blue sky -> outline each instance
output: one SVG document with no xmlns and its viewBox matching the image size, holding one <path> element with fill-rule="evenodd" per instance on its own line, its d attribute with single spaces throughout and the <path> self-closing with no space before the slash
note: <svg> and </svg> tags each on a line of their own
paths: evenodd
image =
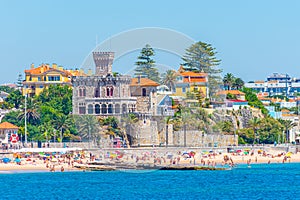
<svg viewBox="0 0 300 200">
<path fill-rule="evenodd" d="M 15 1 L 0 1 L 0 46 L 1 64 L 0 83 L 15 82 L 19 72 L 23 73 L 24 69 L 29 68 L 31 63 L 37 65 L 43 63 L 56 63 L 67 68 L 75 68 L 80 66 L 87 55 L 95 46 L 97 34 L 99 43 L 111 36 L 127 30 L 145 27 L 157 27 L 166 28 L 181 32 L 196 40 L 211 43 L 218 51 L 217 57 L 223 60 L 220 66 L 225 73 L 230 72 L 246 81 L 259 79 L 263 79 L 273 72 L 287 73 L 294 77 L 300 77 L 299 63 L 300 49 L 300 28 L 299 24 L 300 16 L 300 1 L 294 0 L 285 1 L 267 0 L 252 0 L 244 1 L 240 0 L 184 1 L 102 1 Z M 160 62 L 173 66 L 179 65 L 180 60 L 171 56 L 164 60 L 164 54 L 157 54 L 156 59 Z M 133 64 L 137 53 L 115 63 L 126 67 Z"/>
</svg>

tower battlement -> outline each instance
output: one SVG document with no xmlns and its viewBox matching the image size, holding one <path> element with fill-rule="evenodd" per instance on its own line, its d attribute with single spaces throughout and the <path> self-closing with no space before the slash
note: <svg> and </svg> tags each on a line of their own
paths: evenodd
<svg viewBox="0 0 300 200">
<path fill-rule="evenodd" d="M 95 71 L 97 76 L 107 76 L 107 75 L 112 73 L 112 66 L 114 58 L 114 52 L 93 52 L 93 58 L 96 66 L 96 70 Z"/>
</svg>

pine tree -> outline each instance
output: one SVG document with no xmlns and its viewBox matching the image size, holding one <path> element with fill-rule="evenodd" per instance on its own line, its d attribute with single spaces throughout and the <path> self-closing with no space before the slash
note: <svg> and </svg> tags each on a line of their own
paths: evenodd
<svg viewBox="0 0 300 200">
<path fill-rule="evenodd" d="M 141 50 L 140 55 L 139 57 L 138 55 L 138 61 L 134 64 L 137 66 L 135 70 L 135 76 L 137 77 L 139 76 L 148 78 L 154 81 L 159 82 L 160 80 L 160 76 L 158 71 L 156 67 L 155 69 L 155 62 L 151 57 L 155 56 L 155 52 L 153 48 L 148 44 Z"/>
<path fill-rule="evenodd" d="M 220 63 L 221 60 L 217 59 L 216 56 L 217 53 L 210 43 L 209 44 L 202 42 L 198 42 L 188 47 L 190 48 L 186 49 L 186 53 L 182 58 L 183 62 L 184 61 L 183 65 L 185 66 L 185 70 L 208 73 L 208 78 L 209 90 L 210 96 L 214 95 L 219 89 L 221 84 L 222 84 L 222 79 L 220 75 L 222 71 L 222 70 L 217 68 L 217 67 Z"/>
<path fill-rule="evenodd" d="M 17 86 L 20 91 L 22 90 L 23 84 L 23 77 L 21 73 L 19 73 L 17 82 Z"/>
</svg>

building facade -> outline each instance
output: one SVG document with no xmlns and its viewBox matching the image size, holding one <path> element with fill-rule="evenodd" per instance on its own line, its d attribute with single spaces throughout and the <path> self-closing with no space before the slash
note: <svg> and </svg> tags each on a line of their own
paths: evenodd
<svg viewBox="0 0 300 200">
<path fill-rule="evenodd" d="M 300 93 L 300 79 L 292 78 L 289 75 L 285 74 L 273 73 L 272 75 L 268 76 L 266 81 L 260 80 L 254 81 L 250 81 L 247 83 L 245 83 L 245 87 L 250 88 L 259 93 L 268 93 L 269 96 L 280 95 L 286 95 L 289 97 L 294 97 L 296 93 Z"/>
<path fill-rule="evenodd" d="M 118 115 L 130 112 L 136 112 L 136 97 L 132 97 L 130 89 L 131 79 L 130 75 L 122 75 L 112 76 L 112 65 L 114 56 L 114 52 L 93 52 L 93 58 L 96 66 L 95 75 L 91 76 L 79 76 L 73 77 L 72 81 L 73 89 L 73 114 L 81 114 L 104 115 Z"/>
<path fill-rule="evenodd" d="M 208 98 L 208 74 L 204 73 L 197 73 L 190 71 L 184 71 L 183 67 L 181 66 L 178 71 L 177 73 L 176 84 L 175 82 L 176 87 L 174 93 L 175 96 L 187 97 L 187 93 L 190 92 L 199 92 L 202 94 L 203 98 Z"/>
<path fill-rule="evenodd" d="M 32 97 L 36 95 L 39 95 L 44 89 L 49 87 L 49 85 L 67 85 L 71 87 L 72 86 L 71 81 L 72 77 L 75 76 L 85 76 L 84 72 L 79 70 L 66 70 L 62 67 L 61 66 L 57 66 L 57 64 L 52 64 L 52 67 L 48 64 L 43 64 L 38 67 L 35 68 L 33 63 L 30 70 L 25 70 L 25 79 L 23 82 L 23 87 L 22 91 L 23 95 L 27 94 L 28 96 Z"/>
</svg>

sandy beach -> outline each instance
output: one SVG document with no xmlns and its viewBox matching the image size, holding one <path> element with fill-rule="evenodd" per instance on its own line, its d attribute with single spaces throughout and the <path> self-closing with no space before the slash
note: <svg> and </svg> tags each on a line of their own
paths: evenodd
<svg viewBox="0 0 300 200">
<path fill-rule="evenodd" d="M 199 153 L 188 150 L 184 153 L 177 151 L 164 150 L 159 152 L 154 150 L 122 150 L 117 150 L 103 151 L 98 154 L 97 153 L 93 154 L 90 152 L 85 152 L 85 156 L 80 159 L 76 160 L 72 158 L 68 161 L 65 159 L 59 158 L 53 162 L 50 160 L 46 160 L 35 158 L 28 159 L 22 158 L 20 163 L 13 162 L 5 163 L 0 163 L 0 173 L 16 172 L 60 172 L 80 170 L 76 166 L 80 165 L 89 166 L 89 162 L 97 162 L 97 161 L 114 165 L 117 163 L 121 163 L 124 165 L 140 165 L 145 164 L 149 165 L 168 166 L 173 165 L 182 166 L 193 165 L 210 167 L 231 165 L 244 164 L 252 165 L 250 164 L 285 163 L 300 163 L 300 152 L 293 154 L 285 152 L 275 151 L 265 152 L 253 150 L 246 154 L 244 152 L 234 153 Z"/>
</svg>

